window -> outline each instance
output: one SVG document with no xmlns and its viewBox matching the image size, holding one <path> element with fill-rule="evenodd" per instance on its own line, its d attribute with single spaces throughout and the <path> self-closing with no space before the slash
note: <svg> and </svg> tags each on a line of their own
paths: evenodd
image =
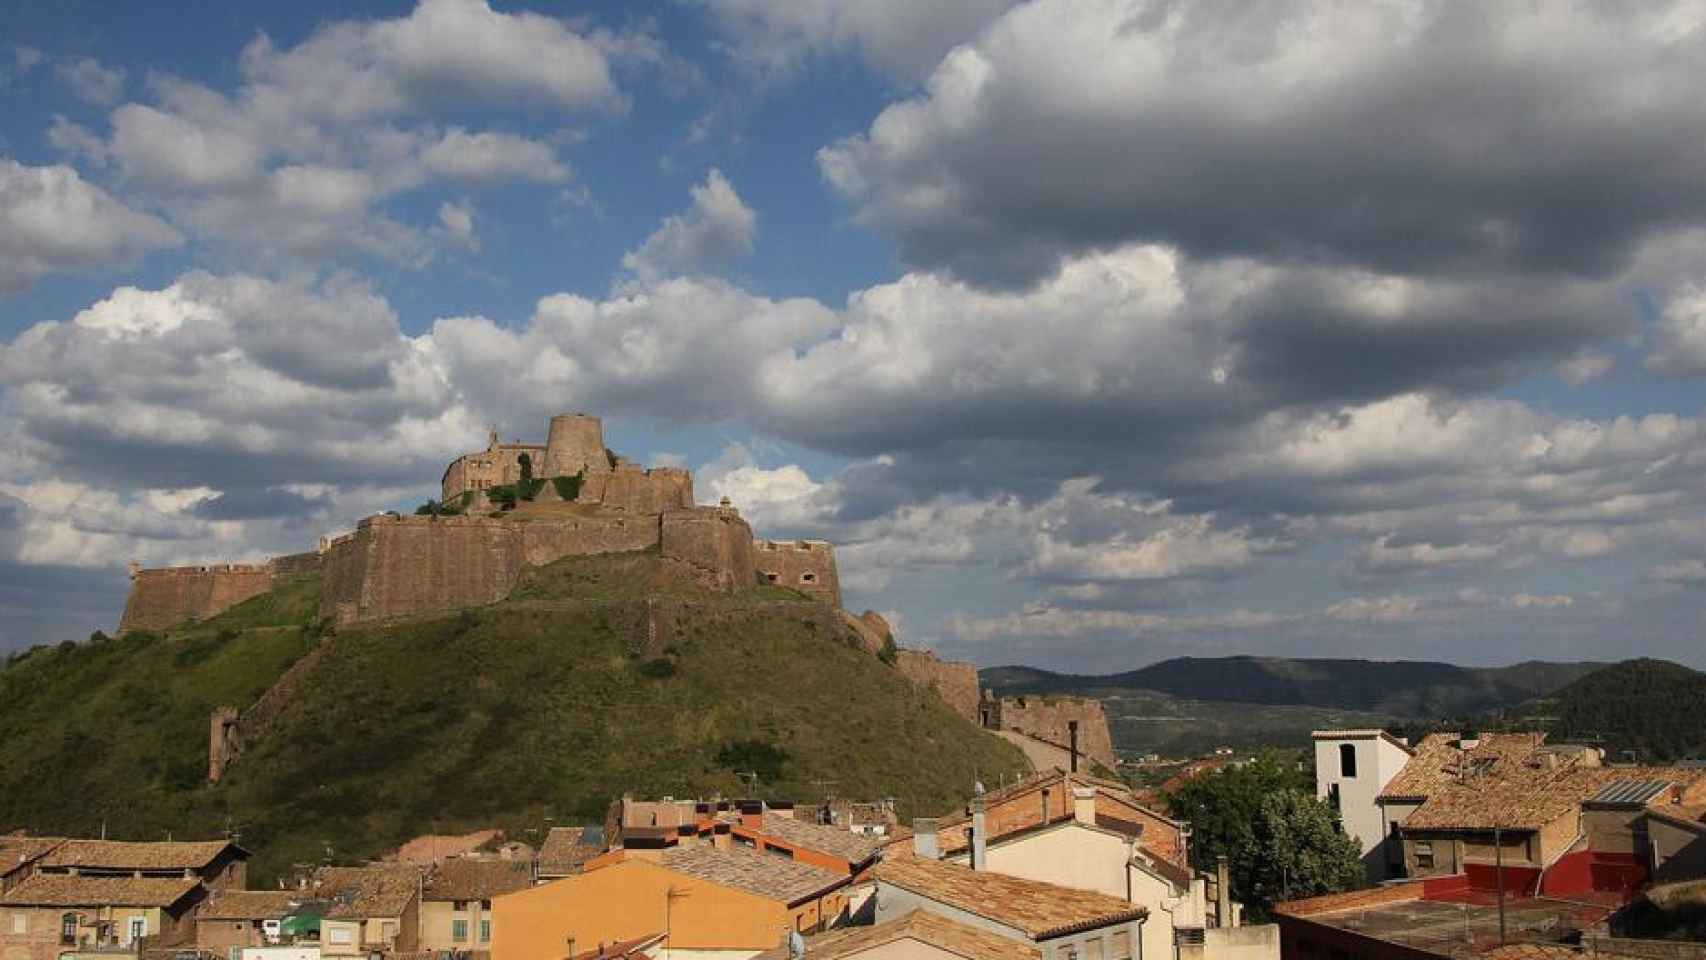
<svg viewBox="0 0 1706 960">
<path fill-rule="evenodd" d="M 12 913 L 12 933 L 17 934 L 25 934 L 28 930 L 28 914 L 21 911 Z"/>
<path fill-rule="evenodd" d="M 468 937 L 468 923 L 466 919 L 457 918 L 452 920 L 452 941 L 459 943 L 466 942 Z"/>
<path fill-rule="evenodd" d="M 489 943 L 491 938 L 491 922 L 488 918 L 480 920 L 479 935 L 479 940 L 483 943 Z"/>
<path fill-rule="evenodd" d="M 127 943 L 136 943 L 146 936 L 146 919 L 142 917 L 133 917 L 129 919 L 127 931 Z"/>
<path fill-rule="evenodd" d="M 60 941 L 62 945 L 75 945 L 77 937 L 77 918 L 75 913 L 65 913 L 61 919 L 61 926 Z"/>
<path fill-rule="evenodd" d="M 352 931 L 346 926 L 328 926 L 326 930 L 327 942 L 332 944 L 347 945 L 352 944 Z"/>
<path fill-rule="evenodd" d="M 1434 855 L 1432 843 L 1428 841 L 1418 841 L 1415 845 L 1416 861 L 1418 869 L 1430 869 L 1434 867 Z"/>
<path fill-rule="evenodd" d="M 395 921 L 387 920 L 381 922 L 381 939 L 387 943 L 393 942 L 397 936 L 398 932 L 398 923 Z"/>
<path fill-rule="evenodd" d="M 1341 809 L 1341 802 L 1339 784 L 1330 784 L 1326 798 L 1330 808 L 1336 812 Z"/>
<path fill-rule="evenodd" d="M 1357 764 L 1355 746 L 1347 743 L 1339 745 L 1339 756 L 1341 772 L 1341 776 L 1345 778 L 1355 778 L 1357 774 Z"/>
<path fill-rule="evenodd" d="M 815 582 L 816 578 L 815 574 L 807 572 L 801 575 L 801 582 L 808 583 Z"/>
<path fill-rule="evenodd" d="M 492 908 L 491 900 L 480 900 L 480 907 L 482 911 L 489 912 Z"/>
<path fill-rule="evenodd" d="M 459 912 L 465 912 L 468 908 L 468 901 L 461 900 L 453 901 L 453 910 Z"/>
</svg>

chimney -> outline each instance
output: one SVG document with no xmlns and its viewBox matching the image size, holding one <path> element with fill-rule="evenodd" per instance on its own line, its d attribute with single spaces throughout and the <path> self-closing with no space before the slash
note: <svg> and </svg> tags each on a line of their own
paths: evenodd
<svg viewBox="0 0 1706 960">
<path fill-rule="evenodd" d="M 1074 819 L 1079 823 L 1089 825 L 1096 825 L 1095 800 L 1096 792 L 1094 787 L 1074 787 L 1072 791 L 1074 800 Z"/>
<path fill-rule="evenodd" d="M 762 801 L 740 801 L 739 806 L 740 822 L 743 827 L 757 831 L 763 831 L 764 815 L 764 806 Z"/>
<path fill-rule="evenodd" d="M 914 838 L 914 853 L 918 858 L 934 860 L 939 858 L 938 833 L 938 821 L 934 818 L 915 818 L 913 822 Z"/>
<path fill-rule="evenodd" d="M 1077 773 L 1079 768 L 1078 760 L 1079 756 L 1078 739 L 1078 720 L 1068 720 L 1070 759 L 1070 772 Z"/>
<path fill-rule="evenodd" d="M 982 796 L 972 800 L 971 866 L 973 870 L 987 870 L 986 854 L 987 834 L 985 806 Z"/>
<path fill-rule="evenodd" d="M 1218 922 L 1221 927 L 1230 927 L 1236 925 L 1232 912 L 1228 861 L 1226 855 L 1219 855 L 1217 859 L 1216 867 L 1217 881 L 1217 910 L 1216 914 Z"/>
</svg>

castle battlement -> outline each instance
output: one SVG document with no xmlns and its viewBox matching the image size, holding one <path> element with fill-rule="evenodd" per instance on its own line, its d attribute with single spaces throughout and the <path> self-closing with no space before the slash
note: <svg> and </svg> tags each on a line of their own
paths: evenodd
<svg viewBox="0 0 1706 960">
<path fill-rule="evenodd" d="M 760 540 L 726 497 L 717 507 L 695 504 L 691 470 L 676 466 L 644 467 L 605 448 L 601 419 L 583 412 L 551 417 L 546 443 L 500 442 L 496 430 L 490 432 L 486 449 L 453 459 L 441 477 L 441 502 L 450 503 L 471 494 L 464 513 L 419 515 L 388 512 L 361 518 L 354 530 L 321 536 L 314 552 L 276 558 L 266 563 L 131 570 L 133 588 L 120 629 L 156 629 L 207 617 L 270 588 L 275 578 L 315 570 L 323 574 L 322 613 L 347 623 L 435 613 L 495 602 L 507 596 L 524 569 L 567 557 L 650 550 L 690 565 L 696 577 L 730 592 L 768 584 L 789 587 L 837 608 L 841 601 L 833 548 L 826 540 Z M 544 483 L 522 516 L 496 510 L 487 490 L 518 484 L 524 474 Z M 555 478 L 578 477 L 574 509 L 562 509 Z"/>
</svg>

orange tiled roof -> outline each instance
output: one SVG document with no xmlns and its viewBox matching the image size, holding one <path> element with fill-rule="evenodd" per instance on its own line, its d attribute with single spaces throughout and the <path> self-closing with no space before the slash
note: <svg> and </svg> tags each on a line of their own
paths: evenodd
<svg viewBox="0 0 1706 960">
<path fill-rule="evenodd" d="M 64 842 L 41 859 L 40 865 L 45 868 L 143 869 L 199 869 L 209 864 L 232 844 L 224 840 L 187 842 L 135 842 L 73 839 Z"/>
<path fill-rule="evenodd" d="M 198 879 L 181 877 L 165 878 L 102 877 L 79 875 L 36 873 L 0 899 L 0 906 L 112 906 L 169 907 L 181 901 L 200 886 Z"/>
<path fill-rule="evenodd" d="M 488 900 L 499 895 L 527 888 L 532 885 L 532 867 L 527 861 L 462 857 L 453 857 L 442 862 L 423 884 L 424 899 L 432 901 L 455 901 Z"/>
<path fill-rule="evenodd" d="M 302 901 L 301 894 L 291 891 L 221 889 L 214 891 L 208 900 L 197 910 L 200 919 L 255 920 L 278 919 L 290 914 Z"/>
<path fill-rule="evenodd" d="M 765 813 L 761 833 L 793 846 L 827 854 L 857 864 L 865 862 L 885 845 L 887 838 L 858 834 L 846 829 L 799 821 L 792 818 L 771 813 Z"/>
<path fill-rule="evenodd" d="M 848 878 L 822 869 L 771 854 L 761 854 L 742 847 L 718 848 L 705 843 L 665 849 L 656 862 L 666 869 L 782 902 L 792 904 L 846 883 Z"/>
<path fill-rule="evenodd" d="M 875 925 L 846 927 L 806 939 L 807 956 L 815 960 L 837 960 L 903 939 L 915 940 L 950 952 L 968 960 L 1040 960 L 1040 951 L 1029 943 L 965 925 L 925 910 L 915 910 L 899 918 Z M 789 953 L 785 944 L 759 954 L 754 960 L 788 960 Z"/>
<path fill-rule="evenodd" d="M 1416 746 L 1412 757 L 1381 791 L 1381 799 L 1423 798 L 1429 796 L 1440 787 L 1474 775 L 1500 774 L 1522 764 L 1545 740 L 1545 733 L 1488 733 L 1481 735 L 1473 749 L 1463 750 L 1456 747 L 1462 735 L 1455 733 L 1436 733 L 1425 736 Z"/>
<path fill-rule="evenodd" d="M 404 843 L 389 859 L 424 865 L 437 862 L 447 857 L 461 855 L 472 852 L 503 838 L 502 831 L 495 829 L 483 829 L 460 835 L 423 835 Z"/>
<path fill-rule="evenodd" d="M 66 838 L 58 837 L 30 837 L 19 833 L 0 836 L 0 874 L 8 873 L 17 867 L 40 858 L 64 842 Z"/>
<path fill-rule="evenodd" d="M 314 891 L 317 898 L 334 901 L 326 916 L 336 919 L 358 919 L 400 916 L 407 907 L 410 900 L 417 896 L 421 879 L 421 870 L 412 864 L 398 863 L 374 863 L 358 867 L 321 867 L 315 874 Z"/>
<path fill-rule="evenodd" d="M 875 879 L 989 920 L 1021 930 L 1034 940 L 1074 931 L 1092 929 L 1148 916 L 1148 909 L 1108 895 L 1019 878 L 990 871 L 979 871 L 940 861 L 915 858 L 881 863 L 872 874 Z"/>
<path fill-rule="evenodd" d="M 555 827 L 550 830 L 538 853 L 538 868 L 541 876 L 565 876 L 578 872 L 584 863 L 604 852 L 602 847 L 584 842 L 585 827 Z"/>
</svg>

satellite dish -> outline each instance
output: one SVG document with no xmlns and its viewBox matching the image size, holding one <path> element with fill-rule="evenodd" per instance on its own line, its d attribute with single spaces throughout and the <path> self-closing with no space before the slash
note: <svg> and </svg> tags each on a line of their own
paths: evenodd
<svg viewBox="0 0 1706 960">
<path fill-rule="evenodd" d="M 787 943 L 790 960 L 804 960 L 806 953 L 806 947 L 805 940 L 797 930 L 790 930 L 787 939 Z"/>
</svg>

